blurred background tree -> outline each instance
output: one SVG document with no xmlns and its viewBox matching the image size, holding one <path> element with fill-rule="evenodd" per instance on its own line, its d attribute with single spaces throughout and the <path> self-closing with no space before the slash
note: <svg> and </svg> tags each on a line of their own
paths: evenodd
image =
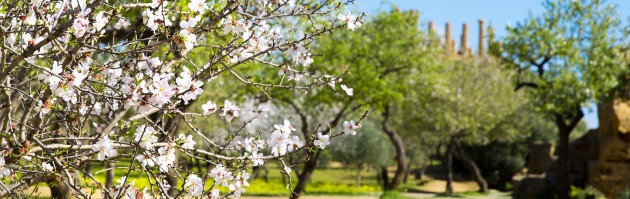
<svg viewBox="0 0 630 199">
<path fill-rule="evenodd" d="M 358 188 L 361 184 L 361 179 L 362 173 L 366 168 L 379 169 L 390 164 L 391 158 L 395 153 L 393 148 L 388 140 L 387 136 L 382 133 L 378 122 L 372 121 L 367 121 L 363 126 L 360 133 L 355 136 L 341 138 L 344 140 L 333 144 L 332 153 L 333 160 L 340 162 L 346 167 L 351 168 L 357 172 L 356 185 Z"/>
<path fill-rule="evenodd" d="M 558 130 L 559 143 L 557 153 L 559 157 L 558 163 L 556 194 L 559 198 L 569 198 L 569 163 L 568 159 L 570 135 L 579 124 L 584 115 L 581 108 L 593 102 L 599 102 L 610 97 L 610 91 L 618 85 L 618 76 L 627 68 L 619 47 L 622 43 L 622 36 L 619 17 L 615 7 L 600 0 L 551 0 L 544 3 L 545 12 L 540 15 L 532 16 L 513 27 L 508 27 L 509 35 L 502 40 L 503 47 L 491 53 L 502 58 L 505 64 L 509 64 L 517 73 L 516 80 L 516 89 L 528 88 L 530 102 L 552 117 Z"/>
</svg>

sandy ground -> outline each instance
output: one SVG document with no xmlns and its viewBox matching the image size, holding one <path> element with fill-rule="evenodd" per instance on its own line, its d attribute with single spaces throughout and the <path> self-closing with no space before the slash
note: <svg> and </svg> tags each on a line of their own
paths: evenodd
<svg viewBox="0 0 630 199">
<path fill-rule="evenodd" d="M 378 196 L 303 196 L 299 198 L 302 199 L 378 199 Z M 252 196 L 248 196 L 246 197 L 241 197 L 241 199 L 286 199 L 289 197 L 268 197 Z"/>
<path fill-rule="evenodd" d="M 478 196 L 456 197 L 438 197 L 434 194 L 422 193 L 404 193 L 405 196 L 412 198 L 429 198 L 452 199 L 460 199 L 464 198 L 469 199 L 510 199 L 511 197 L 506 195 L 496 194 L 492 194 L 485 196 Z M 378 199 L 378 196 L 302 196 L 301 199 Z M 289 197 L 271 197 L 251 196 L 241 198 L 245 199 L 286 199 Z"/>
<path fill-rule="evenodd" d="M 444 193 L 445 191 L 446 185 L 446 181 L 442 180 L 430 180 L 430 181 L 423 185 L 414 189 L 418 189 L 414 191 L 416 191 L 434 193 Z M 475 191 L 479 190 L 479 186 L 473 181 L 467 181 L 459 182 L 455 181 L 454 183 L 453 181 L 453 188 L 454 192 L 462 192 Z"/>
</svg>

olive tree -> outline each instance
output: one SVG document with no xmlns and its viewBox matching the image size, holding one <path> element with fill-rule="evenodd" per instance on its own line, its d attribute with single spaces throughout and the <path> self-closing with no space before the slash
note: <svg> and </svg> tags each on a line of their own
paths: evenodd
<svg viewBox="0 0 630 199">
<path fill-rule="evenodd" d="M 349 167 L 357 170 L 356 185 L 358 188 L 361 184 L 362 171 L 367 168 L 372 168 L 379 169 L 388 165 L 391 161 L 390 157 L 393 155 L 394 151 L 387 137 L 381 132 L 378 121 L 370 121 L 373 119 L 365 121 L 361 130 L 361 133 L 356 136 L 341 138 L 344 140 L 333 144 L 333 159 L 340 162 Z"/>
<path fill-rule="evenodd" d="M 421 127 L 431 132 L 446 145 L 446 164 L 448 171 L 446 193 L 452 193 L 452 162 L 455 157 L 470 171 L 480 187 L 480 192 L 488 192 L 487 184 L 475 162 L 470 159 L 462 148 L 463 146 L 485 144 L 497 138 L 490 136 L 490 130 L 504 118 L 513 113 L 521 102 L 519 94 L 513 92 L 510 86 L 512 72 L 503 70 L 501 65 L 491 58 L 474 58 L 470 59 L 451 60 L 446 59 L 439 64 L 439 68 L 431 72 L 423 74 L 422 80 L 415 88 L 423 88 L 419 85 L 433 84 L 425 96 L 426 100 L 409 104 L 417 107 L 417 115 L 407 115 L 407 124 L 414 120 L 421 120 L 425 126 Z"/>
<path fill-rule="evenodd" d="M 529 101 L 553 118 L 558 131 L 559 143 L 557 153 L 559 157 L 558 162 L 556 193 L 559 198 L 569 198 L 569 161 L 567 160 L 569 152 L 569 137 L 584 116 L 582 108 L 593 102 L 600 102 L 610 96 L 610 91 L 619 84 L 618 77 L 621 72 L 627 69 L 628 60 L 623 58 L 620 47 L 622 46 L 620 22 L 615 5 L 609 4 L 602 0 L 550 0 L 543 3 L 544 12 L 528 18 L 512 27 L 507 28 L 509 34 L 502 40 L 503 46 L 492 53 L 503 59 L 505 64 L 509 64 L 517 72 L 516 83 L 516 90 L 527 89 L 530 94 Z"/>
<path fill-rule="evenodd" d="M 435 46 L 429 46 L 428 35 L 418 29 L 419 15 L 417 11 L 409 11 L 403 12 L 395 9 L 390 12 L 379 13 L 371 18 L 359 29 L 353 32 L 343 32 L 322 37 L 317 44 L 319 51 L 323 52 L 320 64 L 313 64 L 315 68 L 322 67 L 329 71 L 335 70 L 335 66 L 344 65 L 350 66 L 347 75 L 343 79 L 343 83 L 353 88 L 354 95 L 345 102 L 355 104 L 350 107 L 360 107 L 371 110 L 372 115 L 379 115 L 381 129 L 391 142 L 395 152 L 394 158 L 397 168 L 394 176 L 390 180 L 385 166 L 380 168 L 385 190 L 395 190 L 402 184 L 407 168 L 404 141 L 393 125 L 393 118 L 403 113 L 399 111 L 403 101 L 410 91 L 414 89 L 409 83 L 414 76 L 410 74 L 420 73 L 425 64 L 434 58 L 437 51 Z"/>
</svg>

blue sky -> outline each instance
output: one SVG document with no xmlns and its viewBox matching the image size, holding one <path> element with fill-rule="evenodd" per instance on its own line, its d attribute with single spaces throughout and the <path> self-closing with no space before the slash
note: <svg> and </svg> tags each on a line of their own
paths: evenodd
<svg viewBox="0 0 630 199">
<path fill-rule="evenodd" d="M 543 0 L 392 0 L 388 1 L 378 0 L 356 0 L 358 10 L 365 12 L 369 15 L 381 11 L 386 11 L 390 9 L 392 4 L 403 10 L 414 9 L 420 11 L 421 25 L 425 30 L 429 21 L 433 21 L 435 25 L 435 29 L 439 34 L 443 34 L 445 23 L 449 22 L 451 26 L 452 37 L 457 41 L 457 46 L 459 46 L 459 40 L 463 23 L 467 23 L 469 31 L 469 42 L 471 47 L 475 50 L 478 45 L 478 20 L 483 19 L 486 25 L 492 25 L 498 38 L 506 35 L 505 26 L 509 23 L 514 24 L 528 17 L 529 14 L 537 15 L 543 11 L 542 4 Z M 609 0 L 606 2 L 617 4 L 619 13 L 625 21 L 630 15 L 630 0 Z M 588 109 L 583 109 L 586 115 L 585 120 L 589 128 L 597 128 L 598 124 L 597 114 L 594 106 L 592 110 Z"/>
</svg>

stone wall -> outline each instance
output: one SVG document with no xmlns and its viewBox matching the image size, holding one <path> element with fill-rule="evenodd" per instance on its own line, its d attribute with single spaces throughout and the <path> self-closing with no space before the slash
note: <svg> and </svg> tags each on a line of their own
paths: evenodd
<svg viewBox="0 0 630 199">
<path fill-rule="evenodd" d="M 546 174 L 553 163 L 555 159 L 553 152 L 554 147 L 553 144 L 546 142 L 534 142 L 529 147 L 529 153 L 526 167 L 512 178 L 514 187 L 512 197 L 516 199 L 538 198 L 540 193 L 545 189 L 548 183 L 546 181 Z"/>
<path fill-rule="evenodd" d="M 570 144 L 570 153 L 569 157 L 570 165 L 569 175 L 571 184 L 578 187 L 593 186 L 609 198 L 616 198 L 620 192 L 630 188 L 630 99 L 618 99 L 598 105 L 599 128 L 591 131 Z M 553 189 L 556 181 L 555 177 L 556 169 L 552 150 L 553 146 L 542 143 L 535 143 L 530 146 L 530 150 L 527 167 L 513 178 L 515 183 L 514 198 L 530 198 L 543 189 Z"/>
<path fill-rule="evenodd" d="M 597 132 L 597 147 L 592 149 L 597 151 L 597 155 L 589 162 L 589 184 L 601 191 L 609 198 L 615 198 L 617 194 L 630 186 L 630 100 L 625 99 L 615 99 L 604 105 L 598 105 L 599 121 L 599 128 Z"/>
</svg>

